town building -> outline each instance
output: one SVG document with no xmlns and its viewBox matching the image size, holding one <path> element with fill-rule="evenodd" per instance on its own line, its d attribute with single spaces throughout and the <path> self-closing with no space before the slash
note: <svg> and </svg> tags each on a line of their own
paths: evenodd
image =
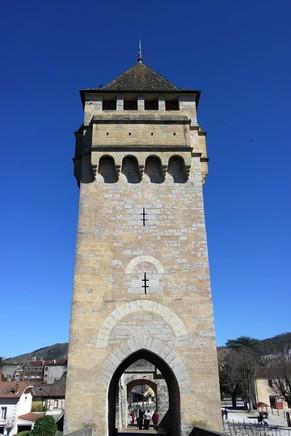
<svg viewBox="0 0 291 436">
<path fill-rule="evenodd" d="M 0 434 L 6 432 L 11 436 L 16 434 L 21 431 L 32 429 L 36 420 L 45 415 L 52 415 L 57 423 L 63 417 L 65 406 L 66 374 L 63 374 L 63 376 L 53 384 L 46 384 L 37 382 L 33 385 L 27 381 L 0 381 Z"/>
<path fill-rule="evenodd" d="M 16 362 L 4 362 L 2 369 L 2 379 L 4 380 L 11 381 L 15 380 L 20 381 L 30 381 L 32 384 L 38 382 L 44 382 L 50 384 L 55 382 L 60 379 L 66 373 L 67 369 L 67 359 L 56 359 L 48 361 L 41 359 L 32 358 L 32 359 L 25 360 Z"/>
<path fill-rule="evenodd" d="M 270 374 L 268 374 L 268 367 L 264 367 L 260 368 L 257 368 L 255 382 L 254 380 L 255 388 L 256 404 L 263 404 L 267 407 L 271 409 L 284 410 L 291 409 L 291 395 L 290 397 L 290 401 L 286 401 L 278 392 L 275 387 L 275 381 L 270 378 Z"/>
<path fill-rule="evenodd" d="M 30 430 L 32 426 L 32 423 L 22 419 L 21 416 L 31 411 L 32 401 L 32 395 L 31 391 L 32 387 L 28 382 L 21 381 L 21 382 L 0 381 L 0 433 L 6 432 L 11 436 L 12 436 L 23 430 Z"/>
</svg>

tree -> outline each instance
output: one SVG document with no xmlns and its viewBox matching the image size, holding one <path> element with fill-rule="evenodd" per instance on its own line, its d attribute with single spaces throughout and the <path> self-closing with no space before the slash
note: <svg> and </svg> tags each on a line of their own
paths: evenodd
<svg viewBox="0 0 291 436">
<path fill-rule="evenodd" d="M 34 428 L 30 433 L 30 435 L 37 436 L 54 436 L 56 432 L 57 428 L 56 424 L 52 416 L 45 416 L 36 420 Z"/>
<path fill-rule="evenodd" d="M 259 364 L 257 357 L 253 352 L 246 348 L 237 351 L 237 363 L 239 378 L 239 384 L 244 395 L 249 405 L 249 410 L 253 410 L 255 395 L 254 386 L 255 382 L 255 378 L 256 368 Z"/>
<path fill-rule="evenodd" d="M 262 349 L 261 341 L 257 340 L 257 339 L 246 336 L 241 336 L 236 339 L 229 339 L 226 344 L 227 348 L 233 349 L 234 350 L 238 350 L 247 349 L 257 355 L 261 355 Z"/>
<path fill-rule="evenodd" d="M 283 355 L 279 355 L 277 358 L 273 359 L 271 363 L 267 367 L 265 371 L 268 378 L 272 380 L 272 387 L 276 394 L 282 398 L 289 403 L 291 402 L 291 362 Z"/>
<path fill-rule="evenodd" d="M 233 374 L 233 378 L 238 384 L 249 405 L 249 409 L 252 410 L 255 396 L 254 388 L 256 367 L 261 364 L 261 351 L 260 342 L 259 340 L 249 337 L 242 336 L 236 339 L 231 339 L 227 341 L 227 347 L 231 353 L 231 370 Z"/>
<path fill-rule="evenodd" d="M 226 350 L 226 352 L 222 354 L 223 353 L 218 353 L 219 371 L 219 375 L 221 392 L 225 392 L 231 394 L 232 400 L 232 407 L 236 409 L 236 395 L 240 389 L 239 382 L 239 375 L 237 363 L 237 356 L 235 351 L 231 350 Z"/>
</svg>

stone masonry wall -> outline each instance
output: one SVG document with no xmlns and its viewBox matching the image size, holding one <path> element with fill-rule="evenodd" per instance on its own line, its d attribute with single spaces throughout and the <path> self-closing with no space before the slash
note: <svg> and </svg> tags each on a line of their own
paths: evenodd
<svg viewBox="0 0 291 436">
<path fill-rule="evenodd" d="M 131 184 L 121 175 L 116 183 L 105 183 L 101 175 L 97 173 L 95 182 L 88 184 L 81 184 L 79 218 L 71 324 L 67 388 L 65 434 L 93 423 L 95 436 L 108 436 L 108 404 L 107 399 L 109 383 L 119 364 L 135 351 L 146 349 L 160 356 L 172 370 L 179 384 L 181 403 L 182 436 L 188 436 L 196 424 L 216 430 L 221 430 L 220 407 L 216 351 L 208 263 L 207 244 L 205 228 L 200 154 L 183 151 L 184 160 L 191 166 L 188 182 L 176 184 L 168 174 L 163 183 L 153 183 L 145 176 L 139 183 Z M 181 145 L 198 143 L 197 129 L 192 132 L 184 124 L 179 139 Z M 173 147 L 173 152 L 159 150 L 152 153 L 160 157 L 162 162 L 167 162 L 170 155 L 179 154 Z M 128 125 L 119 125 L 119 132 L 114 130 L 114 134 L 124 138 L 128 135 Z M 150 147 L 147 152 L 134 151 L 140 161 L 151 153 Z M 107 152 L 95 151 L 92 156 L 93 163 L 97 165 L 99 157 Z M 149 281 L 146 295 L 143 286 L 144 271 Z M 146 226 L 142 224 L 141 215 L 144 208 L 146 212 Z M 161 139 L 169 127 L 161 124 Z M 114 158 L 121 161 L 121 152 L 115 151 Z M 143 131 L 139 125 L 139 139 Z"/>
</svg>

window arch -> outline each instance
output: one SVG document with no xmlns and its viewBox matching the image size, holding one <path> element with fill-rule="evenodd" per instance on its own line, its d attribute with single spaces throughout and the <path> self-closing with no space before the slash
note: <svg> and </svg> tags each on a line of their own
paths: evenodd
<svg viewBox="0 0 291 436">
<path fill-rule="evenodd" d="M 164 180 L 162 169 L 162 167 L 160 159 L 156 156 L 149 156 L 146 161 L 145 166 L 145 171 L 144 169 L 145 174 L 147 174 L 150 179 L 151 183 L 162 183 Z"/>
<path fill-rule="evenodd" d="M 181 156 L 175 155 L 177 156 L 172 156 L 169 161 L 168 166 L 167 172 L 172 176 L 175 183 L 185 183 L 187 180 L 187 174 L 184 160 Z"/>
<path fill-rule="evenodd" d="M 139 183 L 140 181 L 140 177 L 137 159 L 133 156 L 127 156 L 123 159 L 122 164 L 122 168 L 121 172 L 124 174 L 127 179 L 128 183 L 134 184 L 135 183 Z"/>
<path fill-rule="evenodd" d="M 114 159 L 110 156 L 102 156 L 99 161 L 98 172 L 103 178 L 105 184 L 106 183 L 116 183 L 118 178 L 117 177 L 117 173 L 116 171 Z"/>
</svg>

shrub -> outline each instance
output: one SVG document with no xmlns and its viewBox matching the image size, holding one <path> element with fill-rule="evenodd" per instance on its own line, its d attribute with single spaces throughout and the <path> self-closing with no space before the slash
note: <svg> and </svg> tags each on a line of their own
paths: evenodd
<svg viewBox="0 0 291 436">
<path fill-rule="evenodd" d="M 31 411 L 34 412 L 42 412 L 43 410 L 43 408 L 42 401 L 34 401 L 33 400 L 32 405 Z"/>
<path fill-rule="evenodd" d="M 38 419 L 35 423 L 34 428 L 30 433 L 30 435 L 37 436 L 55 436 L 56 430 L 57 429 L 56 424 L 54 420 L 51 416 L 45 416 L 43 417 Z"/>
</svg>

